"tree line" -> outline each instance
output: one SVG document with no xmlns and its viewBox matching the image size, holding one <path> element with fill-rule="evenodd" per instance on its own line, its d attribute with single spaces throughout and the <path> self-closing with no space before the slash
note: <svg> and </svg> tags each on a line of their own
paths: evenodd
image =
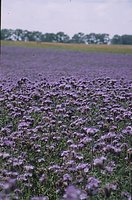
<svg viewBox="0 0 132 200">
<path fill-rule="evenodd" d="M 68 35 L 61 31 L 55 34 L 56 33 L 42 33 L 38 31 L 31 31 L 19 29 L 14 30 L 10 29 L 2 29 L 0 32 L 0 40 L 4 40 L 23 41 L 27 41 L 46 42 L 50 42 L 69 43 L 76 43 L 95 44 L 121 44 L 132 45 L 132 35 L 115 35 L 110 39 L 109 33 L 108 35 L 107 33 L 97 34 L 95 33 L 85 34 L 81 32 L 74 34 L 73 37 L 70 38 Z"/>
</svg>

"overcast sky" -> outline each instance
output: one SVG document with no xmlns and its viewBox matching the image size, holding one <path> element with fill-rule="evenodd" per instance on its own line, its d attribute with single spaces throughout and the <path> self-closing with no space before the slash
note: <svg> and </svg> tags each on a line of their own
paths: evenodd
<svg viewBox="0 0 132 200">
<path fill-rule="evenodd" d="M 88 33 L 94 32 L 97 33 L 107 33 L 111 35 L 118 34 L 122 35 L 123 34 L 132 34 L 132 0 L 2 0 L 2 20 L 1 22 L 2 28 L 6 28 L 17 29 L 17 28 L 26 29 L 32 31 L 40 31 L 44 33 L 52 33 L 50 32 L 56 33 L 62 31 L 66 33 L 70 36 L 74 36 L 72 35 L 79 32 Z"/>
</svg>

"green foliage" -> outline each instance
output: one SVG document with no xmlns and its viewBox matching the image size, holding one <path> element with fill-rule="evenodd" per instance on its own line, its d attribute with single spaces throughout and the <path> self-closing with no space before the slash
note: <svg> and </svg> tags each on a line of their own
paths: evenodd
<svg viewBox="0 0 132 200">
<path fill-rule="evenodd" d="M 118 35 L 114 35 L 111 42 L 113 43 L 111 44 L 119 44 L 128 45 L 132 45 L 132 35 L 121 35 L 123 36 Z"/>
<path fill-rule="evenodd" d="M 1 37 L 0 39 L 3 40 L 21 41 L 31 41 L 44 42 L 69 43 L 76 43 L 96 44 L 106 44 L 110 41 L 109 36 L 110 35 L 105 33 L 101 34 L 97 34 L 93 33 L 87 34 L 85 35 L 84 33 L 80 32 L 76 34 L 75 33 L 71 39 L 68 35 L 61 31 L 56 33 L 44 33 L 44 34 L 38 31 L 31 31 L 19 29 L 14 30 L 10 29 L 2 29 L 1 32 Z"/>
<path fill-rule="evenodd" d="M 23 41 L 30 41 L 45 42 L 71 43 L 76 43 L 81 44 L 79 43 L 92 44 L 107 44 L 111 42 L 113 44 L 121 44 L 128 45 L 132 44 L 132 35 L 121 35 L 123 36 L 118 35 L 114 35 L 112 39 L 110 41 L 109 34 L 106 33 L 98 34 L 95 33 L 85 34 L 81 32 L 74 34 L 72 38 L 71 39 L 68 35 L 61 31 L 55 34 L 56 33 L 44 33 L 44 34 L 38 31 L 31 31 L 19 29 L 14 30 L 10 29 L 2 29 L 0 32 L 0 39 L 3 40 Z"/>
</svg>

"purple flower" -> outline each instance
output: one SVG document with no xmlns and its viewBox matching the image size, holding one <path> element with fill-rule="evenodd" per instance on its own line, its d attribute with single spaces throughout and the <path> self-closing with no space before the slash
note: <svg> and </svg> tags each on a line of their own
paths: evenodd
<svg viewBox="0 0 132 200">
<path fill-rule="evenodd" d="M 45 196 L 46 197 L 33 197 L 29 200 L 49 200 L 49 198 Z"/>
<path fill-rule="evenodd" d="M 110 197 L 112 191 L 115 191 L 117 189 L 117 185 L 108 183 L 109 184 L 106 184 L 105 188 L 104 186 L 104 191 L 105 195 L 107 198 Z"/>
<path fill-rule="evenodd" d="M 132 195 L 130 193 L 126 192 L 122 192 L 121 195 L 124 199 L 124 197 L 128 199 L 126 200 L 132 200 Z"/>
<path fill-rule="evenodd" d="M 90 128 L 86 128 L 82 129 L 89 135 L 92 136 L 98 132 L 99 130 L 95 128 L 91 127 Z"/>
<path fill-rule="evenodd" d="M 34 168 L 35 167 L 31 165 L 27 165 L 23 167 L 27 170 L 25 171 L 32 171 Z"/>
<path fill-rule="evenodd" d="M 63 176 L 63 180 L 66 181 L 72 181 L 72 177 L 68 174 L 64 174 Z"/>
<path fill-rule="evenodd" d="M 73 186 L 72 184 L 70 187 L 69 185 L 66 189 L 66 191 L 63 197 L 64 199 L 65 200 L 80 200 L 81 191 Z"/>
<path fill-rule="evenodd" d="M 14 190 L 16 186 L 16 179 L 8 179 L 6 183 L 5 181 L 2 185 L 3 192 L 6 194 L 8 194 Z"/>
<path fill-rule="evenodd" d="M 104 168 L 104 163 L 106 159 L 106 157 L 102 156 L 100 158 L 96 158 L 94 161 L 93 165 L 99 167 L 100 168 Z"/>
<path fill-rule="evenodd" d="M 86 189 L 89 195 L 96 195 L 98 192 L 98 190 L 100 182 L 99 180 L 93 177 L 89 177 L 88 180 L 88 182 L 86 186 Z"/>
</svg>

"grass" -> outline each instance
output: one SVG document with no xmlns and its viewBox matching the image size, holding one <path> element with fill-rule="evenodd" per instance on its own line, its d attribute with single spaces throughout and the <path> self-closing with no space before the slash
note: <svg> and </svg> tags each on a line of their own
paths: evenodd
<svg viewBox="0 0 132 200">
<path fill-rule="evenodd" d="M 49 48 L 53 49 L 70 50 L 76 51 L 91 52 L 98 52 L 115 53 L 128 54 L 132 54 L 132 45 L 98 45 L 92 44 L 94 45 L 78 44 L 71 44 L 57 43 L 39 42 L 32 42 L 14 41 L 1 41 L 1 45 L 6 46 L 19 46 L 33 48 Z"/>
</svg>

